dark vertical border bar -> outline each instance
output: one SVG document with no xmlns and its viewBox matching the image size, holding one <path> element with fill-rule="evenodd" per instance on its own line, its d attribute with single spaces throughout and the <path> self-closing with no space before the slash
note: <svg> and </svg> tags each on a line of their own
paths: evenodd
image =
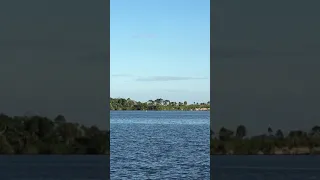
<svg viewBox="0 0 320 180">
<path fill-rule="evenodd" d="M 106 51 L 108 60 L 107 58 L 107 60 L 106 75 L 107 79 L 106 83 L 108 87 L 106 88 L 107 92 L 106 93 L 108 97 L 106 99 L 106 103 L 107 119 L 107 130 L 109 131 L 108 136 L 109 136 L 108 139 L 109 140 L 108 145 L 109 146 L 108 148 L 109 154 L 106 156 L 108 156 L 107 169 L 107 176 L 109 180 L 110 178 L 110 0 L 106 0 L 107 5 L 106 8 L 106 13 L 107 11 L 106 18 L 106 22 L 107 30 L 106 34 L 107 38 L 107 44 Z"/>
<path fill-rule="evenodd" d="M 22 0 L 8 0 L 0 2 L 0 21 L 2 26 L 0 32 L 0 79 L 1 83 L 0 94 L 0 113 L 7 113 L 12 117 L 21 118 L 24 126 L 25 119 L 31 119 L 35 116 L 43 116 L 53 120 L 59 113 L 66 115 L 66 119 L 61 116 L 59 125 L 64 124 L 64 121 L 82 124 L 86 126 L 97 126 L 101 130 L 110 132 L 110 114 L 109 110 L 110 90 L 110 0 L 97 0 L 93 1 L 85 0 L 32 0 L 28 1 Z M 17 155 L 9 157 L 1 156 L 1 162 L 5 165 L 12 163 L 0 173 L 0 179 L 91 179 L 110 179 L 110 155 L 99 150 L 99 157 L 86 156 L 82 154 L 98 154 L 90 144 L 78 153 L 79 156 L 71 156 L 67 150 L 55 150 L 56 142 L 49 141 L 41 144 L 41 151 L 36 148 L 31 153 L 27 147 L 20 147 L 16 148 Z M 44 156 L 25 156 L 18 157 L 18 154 L 52 154 Z M 43 128 L 41 133 L 43 137 L 51 126 L 47 124 L 47 129 Z M 28 133 L 21 135 L 19 131 L 19 139 L 27 139 Z M 49 122 L 49 119 L 37 119 L 36 126 L 40 122 Z M 104 142 L 109 141 L 106 148 L 110 149 L 110 137 L 106 140 L 99 137 Z M 15 151 L 8 148 L 8 152 L 0 152 L 4 154 L 10 154 Z M 50 156 L 53 154 L 62 154 L 66 156 Z M 85 160 L 91 167 L 83 166 Z M 25 162 L 34 164 L 31 166 L 25 166 Z M 60 164 L 52 169 L 52 163 Z M 5 116 L 1 115 L 2 119 L 9 119 Z M 64 141 L 69 145 L 69 139 Z M 101 149 L 105 150 L 104 143 Z M 85 135 L 85 130 L 80 132 Z"/>
<path fill-rule="evenodd" d="M 318 173 L 311 171 L 310 164 L 317 164 L 318 158 L 304 156 L 308 154 L 318 154 L 317 136 L 318 132 L 320 115 L 317 107 L 320 99 L 319 92 L 320 87 L 318 82 L 319 72 L 319 47 L 320 38 L 319 34 L 320 28 L 317 18 L 319 14 L 318 8 L 320 4 L 319 1 L 255 1 L 251 0 L 245 1 L 224 1 L 211 1 L 210 13 L 210 48 L 211 114 L 210 128 L 230 127 L 235 133 L 239 127 L 246 126 L 245 135 L 240 133 L 241 138 L 245 136 L 249 139 L 254 136 L 261 139 L 271 137 L 269 142 L 260 146 L 259 149 L 248 149 L 241 155 L 256 154 L 262 156 L 245 156 L 221 158 L 215 155 L 210 158 L 210 169 L 211 179 L 236 179 L 241 177 L 245 179 L 263 179 L 265 170 L 276 165 L 280 169 L 268 170 L 269 175 L 266 179 L 291 179 L 295 178 L 304 179 L 311 176 L 316 177 Z M 246 167 L 240 170 L 224 169 L 222 166 Z M 305 173 L 293 173 L 297 167 L 303 169 L 310 169 Z M 256 172 L 250 170 L 249 166 L 262 169 Z M 287 170 L 282 173 L 278 173 L 283 166 Z M 294 137 L 300 139 L 297 141 L 287 141 Z M 278 155 L 282 158 L 278 161 Z"/>
<path fill-rule="evenodd" d="M 213 179 L 213 168 L 212 163 L 213 159 L 211 155 L 211 133 L 213 125 L 213 120 L 215 107 L 214 95 L 213 91 L 214 87 L 213 88 L 214 76 L 215 71 L 214 73 L 213 60 L 214 62 L 213 53 L 213 48 L 214 24 L 214 13 L 213 11 L 214 1 L 210 1 L 210 179 Z"/>
</svg>

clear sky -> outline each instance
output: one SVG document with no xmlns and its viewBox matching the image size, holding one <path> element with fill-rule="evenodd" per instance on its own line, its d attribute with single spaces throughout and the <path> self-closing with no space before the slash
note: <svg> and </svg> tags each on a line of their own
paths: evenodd
<svg viewBox="0 0 320 180">
<path fill-rule="evenodd" d="M 161 98 L 173 101 L 188 101 L 188 103 L 199 102 L 206 102 L 210 100 L 210 0 L 204 0 L 199 1 L 191 0 L 111 0 L 110 38 L 111 76 L 110 88 L 111 97 L 117 98 L 118 97 L 129 98 L 140 101 Z"/>
</svg>

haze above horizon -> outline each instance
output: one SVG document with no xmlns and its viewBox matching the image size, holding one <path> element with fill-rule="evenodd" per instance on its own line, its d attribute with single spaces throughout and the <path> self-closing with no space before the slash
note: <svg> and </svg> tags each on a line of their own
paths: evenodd
<svg viewBox="0 0 320 180">
<path fill-rule="evenodd" d="M 112 0 L 110 6 L 111 13 L 110 26 L 110 94 L 112 98 L 129 98 L 139 101 L 146 101 L 160 98 L 175 101 L 202 102 L 210 101 L 210 1 L 204 1 L 178 0 L 174 1 L 164 0 L 156 0 L 152 1 L 142 0 L 133 1 L 125 0 Z"/>
</svg>

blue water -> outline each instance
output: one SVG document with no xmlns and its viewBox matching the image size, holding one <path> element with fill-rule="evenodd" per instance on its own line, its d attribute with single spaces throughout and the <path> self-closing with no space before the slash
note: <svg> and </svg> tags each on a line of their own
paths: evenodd
<svg viewBox="0 0 320 180">
<path fill-rule="evenodd" d="M 153 179 L 166 180 L 164 179 L 193 180 L 201 180 L 210 179 L 209 131 L 209 112 L 157 111 L 111 111 L 111 137 L 110 148 L 111 164 L 110 168 L 112 180 L 139 179 L 137 180 Z"/>
<path fill-rule="evenodd" d="M 105 155 L 38 155 L 12 155 L 10 156 L 0 156 L 0 179 L 3 180 L 105 180 L 109 178 L 109 174 L 108 167 L 109 157 Z"/>
<path fill-rule="evenodd" d="M 215 180 L 320 180 L 320 156 L 281 156 L 277 155 L 275 156 L 211 156 L 211 167 L 212 173 L 211 177 Z"/>
</svg>

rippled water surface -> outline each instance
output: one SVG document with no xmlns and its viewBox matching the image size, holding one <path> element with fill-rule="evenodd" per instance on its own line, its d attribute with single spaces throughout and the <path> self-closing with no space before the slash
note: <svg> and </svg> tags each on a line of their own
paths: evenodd
<svg viewBox="0 0 320 180">
<path fill-rule="evenodd" d="M 146 112 L 142 111 L 111 111 L 111 164 L 111 179 L 116 180 L 135 179 L 139 180 L 150 179 L 174 179 L 185 180 L 190 179 L 201 180 L 210 179 L 209 132 L 209 112 L 203 112 L 151 111 Z"/>
<path fill-rule="evenodd" d="M 109 176 L 108 165 L 109 157 L 104 155 L 92 156 L 94 155 L 87 155 L 85 156 L 79 155 L 18 155 L 11 156 L 0 156 L 0 180 L 106 180 Z"/>
<path fill-rule="evenodd" d="M 278 156 L 211 156 L 211 167 L 213 172 L 212 177 L 215 180 L 282 180 L 320 180 L 320 156 L 282 156 L 276 155 Z"/>
</svg>

